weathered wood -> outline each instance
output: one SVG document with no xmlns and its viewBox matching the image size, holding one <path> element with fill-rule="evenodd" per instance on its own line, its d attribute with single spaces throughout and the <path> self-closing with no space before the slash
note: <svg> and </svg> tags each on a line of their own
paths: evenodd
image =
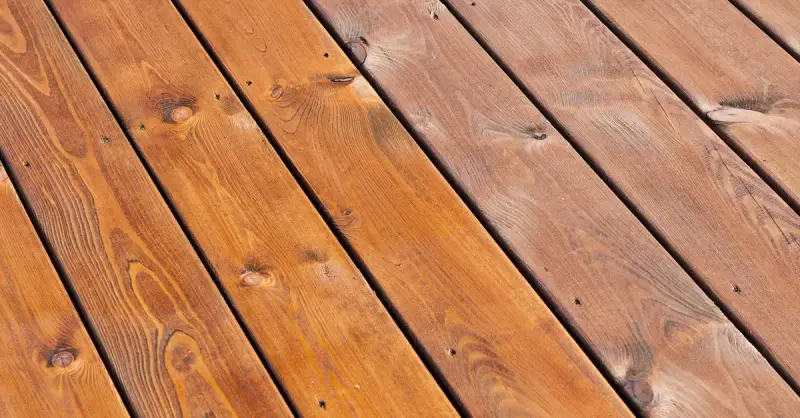
<svg viewBox="0 0 800 418">
<path fill-rule="evenodd" d="M 477 415 L 527 414 L 615 416 L 629 411 L 478 222 L 361 75 L 300 0 L 214 2 L 203 0 L 186 0 L 180 2 L 271 129 L 276 138 L 375 277 L 400 314 L 469 411 Z"/>
<path fill-rule="evenodd" d="M 4 30 L 0 52 L 0 89 L 3 93 L 0 109 L 0 148 L 19 180 L 20 193 L 25 195 L 46 238 L 75 289 L 138 416 L 233 414 L 264 416 L 287 416 L 289 411 L 265 369 L 131 147 L 44 4 L 35 0 L 2 0 L 0 6 Z"/>
<path fill-rule="evenodd" d="M 726 0 L 681 0 L 665 2 L 654 0 L 641 1 L 633 8 L 627 0 L 602 0 L 591 2 L 648 55 L 648 59 L 652 62 L 689 97 L 693 104 L 727 135 L 743 153 L 781 188 L 795 203 L 800 204 L 800 137 L 800 64 Z"/>
<path fill-rule="evenodd" d="M 428 7 L 415 0 L 311 0 L 370 73 L 452 175 L 470 195 L 494 227 L 539 280 L 620 383 L 645 411 L 653 415 L 691 413 L 703 416 L 768 415 L 788 414 L 800 408 L 796 395 L 617 198 L 444 7 Z M 699 200 L 716 199 L 723 207 L 732 199 L 713 196 L 713 191 L 700 191 Z M 713 221 L 739 223 L 739 219 L 703 215 Z M 683 207 L 671 207 L 679 214 L 698 214 Z M 618 146 L 619 153 L 630 153 L 633 160 L 641 155 Z M 657 130 L 661 126 L 642 119 L 647 129 Z M 707 186 L 707 180 L 685 184 L 690 191 L 692 184 Z M 738 237 L 713 236 L 736 241 Z"/>
<path fill-rule="evenodd" d="M 750 13 L 753 17 L 757 19 L 785 44 L 796 56 L 800 56 L 800 1 L 794 0 L 730 0 L 735 4 Z"/>
<path fill-rule="evenodd" d="M 20 202 L 4 168 L 0 166 L 0 262 L 0 320 L 3 330 L 0 334 L 0 415 L 5 417 L 58 416 L 83 416 L 87 417 L 110 416 L 120 417 L 128 415 L 104 365 L 65 290 Z"/>
<path fill-rule="evenodd" d="M 431 416 L 456 415 L 452 406 L 314 208 L 169 0 L 117 0 L 109 3 L 90 0 L 53 0 L 54 6 L 142 152 L 213 267 L 300 412 L 305 416 L 363 414 L 378 416 Z"/>
<path fill-rule="evenodd" d="M 800 298 L 794 297 L 800 291 L 797 237 L 800 233 L 800 218 L 699 119 L 578 0 L 516 2 L 512 1 L 459 1 L 451 3 L 454 8 L 540 102 L 559 122 L 573 139 L 695 273 L 769 351 L 796 375 L 800 360 L 800 346 L 789 342 L 800 339 L 800 326 L 793 318 L 800 313 Z M 645 6 L 629 7 L 639 11 Z M 693 59 L 679 62 L 698 62 Z"/>
</svg>

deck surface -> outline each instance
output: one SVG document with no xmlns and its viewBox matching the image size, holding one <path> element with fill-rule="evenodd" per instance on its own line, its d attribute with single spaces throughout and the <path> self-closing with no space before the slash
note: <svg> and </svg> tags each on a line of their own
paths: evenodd
<svg viewBox="0 0 800 418">
<path fill-rule="evenodd" d="M 800 158 L 800 0 L 227 0 L 0 0 L 0 326 L 0 416 L 561 416 L 800 416 Z"/>
</svg>

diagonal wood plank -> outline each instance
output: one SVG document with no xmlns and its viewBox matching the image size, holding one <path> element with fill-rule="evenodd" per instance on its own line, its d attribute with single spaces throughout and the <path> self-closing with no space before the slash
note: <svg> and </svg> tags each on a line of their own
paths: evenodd
<svg viewBox="0 0 800 418">
<path fill-rule="evenodd" d="M 202 0 L 188 0 L 180 2 L 279 142 L 376 279 L 402 317 L 469 412 L 476 415 L 525 414 L 615 416 L 630 413 L 578 347 L 388 109 L 302 2 L 294 0 L 217 2 Z"/>
<path fill-rule="evenodd" d="M 729 0 L 749 13 L 769 30 L 794 53 L 796 57 L 800 57 L 800 1 L 794 0 Z"/>
<path fill-rule="evenodd" d="M 0 149 L 19 180 L 20 191 L 30 203 L 35 218 L 76 291 L 137 414 L 142 416 L 235 414 L 263 416 L 285 416 L 291 414 L 264 367 L 120 129 L 42 1 L 1 0 L 0 11 L 7 30 L 0 51 L 0 89 L 4 92 L 0 117 Z"/>
<path fill-rule="evenodd" d="M 78 314 L 75 310 L 4 169 L 0 165 L 0 261 L 0 321 L 4 327 L 0 337 L 0 413 L 3 417 L 60 416 L 128 416 L 125 407 Z"/>
<path fill-rule="evenodd" d="M 440 416 L 456 414 L 452 406 L 314 208 L 177 11 L 169 0 L 117 0 L 109 3 L 90 0 L 53 0 L 56 10 L 99 81 L 128 125 L 129 131 L 213 267 L 301 414 L 306 415 L 343 414 Z"/>
<path fill-rule="evenodd" d="M 663 71 L 705 116 L 732 140 L 734 145 L 782 189 L 796 205 L 800 205 L 800 136 L 800 64 L 726 0 L 681 0 L 666 2 L 651 0 L 638 1 L 638 7 L 631 7 L 626 0 L 589 1 L 645 53 L 650 61 Z"/>
<path fill-rule="evenodd" d="M 445 7 L 431 7 L 414 0 L 311 0 L 362 64 L 457 181 L 466 190 L 498 232 L 552 296 L 571 323 L 592 346 L 622 387 L 650 415 L 682 412 L 703 416 L 770 415 L 789 414 L 800 408 L 800 400 L 774 370 L 604 184 L 534 106 L 473 39 Z M 692 343 L 685 343 L 689 331 Z"/>
<path fill-rule="evenodd" d="M 795 237 L 800 236 L 800 217 L 737 156 L 578 0 L 515 2 L 508 0 L 470 2 L 459 0 L 451 4 L 476 33 L 520 81 L 562 125 L 573 140 L 622 193 L 700 280 L 773 358 L 796 377 L 800 371 L 800 347 L 792 342 L 800 338 L 800 325 L 792 319 L 800 312 L 800 298 L 791 297 L 800 291 L 800 248 Z"/>
</svg>

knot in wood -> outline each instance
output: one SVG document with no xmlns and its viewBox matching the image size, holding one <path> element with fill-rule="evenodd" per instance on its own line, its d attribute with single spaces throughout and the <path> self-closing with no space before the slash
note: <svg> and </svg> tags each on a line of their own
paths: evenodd
<svg viewBox="0 0 800 418">
<path fill-rule="evenodd" d="M 181 123 L 186 121 L 193 116 L 193 111 L 190 107 L 186 106 L 177 106 L 172 110 L 171 115 L 172 120 L 177 123 Z"/>
<path fill-rule="evenodd" d="M 52 354 L 49 360 L 50 365 L 54 367 L 66 368 L 71 365 L 74 360 L 74 356 L 72 352 L 65 350 L 61 350 L 63 351 L 58 351 Z"/>
</svg>

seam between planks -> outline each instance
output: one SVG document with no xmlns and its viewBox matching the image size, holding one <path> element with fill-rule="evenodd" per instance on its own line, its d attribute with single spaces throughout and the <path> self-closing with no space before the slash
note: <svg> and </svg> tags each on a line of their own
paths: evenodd
<svg viewBox="0 0 800 418">
<path fill-rule="evenodd" d="M 794 51 L 775 31 L 770 28 L 765 21 L 760 18 L 754 13 L 749 10 L 737 0 L 729 0 L 732 5 L 738 10 L 763 32 L 795 59 L 800 63 L 800 53 Z"/>
<path fill-rule="evenodd" d="M 751 158 L 722 130 L 715 124 L 689 99 L 689 95 L 664 71 L 656 65 L 644 51 L 628 36 L 616 27 L 608 17 L 589 0 L 580 0 L 603 24 L 657 76 L 703 121 L 774 191 L 797 213 L 800 214 L 800 203 L 794 200 Z M 800 385 L 776 359 L 765 345 L 760 343 L 750 331 L 739 319 L 734 312 L 727 307 L 696 274 L 686 265 L 686 270 L 695 281 L 753 346 L 757 349 L 766 360 L 787 383 L 796 394 L 800 397 Z M 653 229 L 653 233 L 671 253 L 675 253 L 674 257 L 682 265 L 686 264 L 682 257 Z"/>
<path fill-rule="evenodd" d="M 368 284 L 414 350 L 459 415 L 464 416 L 470 416 L 465 405 L 456 392 L 436 365 L 419 339 L 392 303 L 390 298 L 369 269 L 366 264 L 344 235 L 336 226 L 331 215 L 280 144 L 239 85 L 222 63 L 215 51 L 179 1 L 171 0 L 174 6 L 236 95 L 253 118 L 281 160 L 322 218 L 328 228 L 364 277 Z"/>
<path fill-rule="evenodd" d="M 420 135 L 379 83 L 367 72 L 361 71 L 361 67 L 344 41 L 324 17 L 323 13 L 309 0 L 302 0 L 359 71 L 375 90 L 381 99 L 400 122 L 416 143 L 477 219 L 481 225 L 489 234 L 535 292 L 542 300 L 568 334 L 572 338 L 631 411 L 637 416 L 642 416 L 642 412 L 633 399 L 616 380 L 587 340 L 581 336 L 567 320 L 555 301 L 544 289 L 525 262 L 514 252 L 509 244 L 491 224 L 478 206 L 460 184 L 455 177 L 439 159 L 428 144 L 422 140 Z M 566 137 L 565 133 L 557 125 L 556 130 Z M 449 4 L 442 0 L 446 7 L 450 9 Z M 482 49 L 488 49 L 481 43 Z"/>
<path fill-rule="evenodd" d="M 298 410 L 268 359 L 227 292 L 204 252 L 190 231 L 174 205 L 154 171 L 145 158 L 141 150 L 132 137 L 127 125 L 122 118 L 105 90 L 98 81 L 94 73 L 75 43 L 73 37 L 64 24 L 55 8 L 49 0 L 42 0 L 49 10 L 74 53 L 78 58 L 82 66 L 113 116 L 116 123 L 121 127 L 126 139 L 131 145 L 138 159 L 141 163 L 164 201 L 169 209 L 171 216 L 175 219 L 184 235 L 201 261 L 227 306 L 272 380 L 281 396 L 284 400 L 293 416 L 300 417 Z"/>
<path fill-rule="evenodd" d="M 633 214 L 646 229 L 690 277 L 693 281 L 724 315 L 731 322 L 765 359 L 768 363 L 791 388 L 800 397 L 800 386 L 777 361 L 768 349 L 758 341 L 731 309 L 727 307 L 683 257 L 653 225 L 621 190 L 614 181 L 570 134 L 564 125 L 533 94 L 502 59 L 498 56 L 483 38 L 451 4 L 449 0 L 441 0 L 444 5 L 456 18 L 467 31 L 523 93 L 587 163 L 591 168 Z M 612 32 L 616 36 L 652 71 L 699 117 L 741 158 L 796 212 L 800 215 L 800 206 L 795 202 L 761 170 L 738 148 L 703 114 L 688 100 L 688 96 L 659 69 L 646 59 L 646 55 L 612 25 L 604 16 L 585 0 L 581 0 Z"/>
</svg>

